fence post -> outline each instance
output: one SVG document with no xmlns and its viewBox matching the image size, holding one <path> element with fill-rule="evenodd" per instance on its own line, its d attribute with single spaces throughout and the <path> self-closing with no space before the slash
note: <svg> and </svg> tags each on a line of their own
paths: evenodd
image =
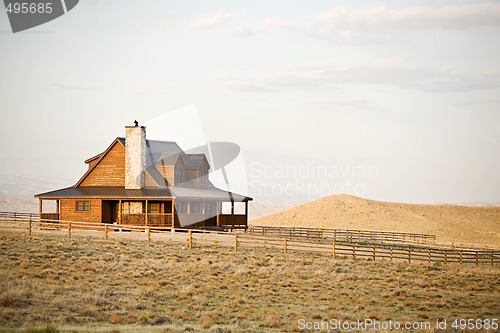
<svg viewBox="0 0 500 333">
<path fill-rule="evenodd" d="M 464 264 L 463 263 L 463 257 L 462 250 L 460 250 L 459 255 L 460 265 Z"/>
<path fill-rule="evenodd" d="M 192 230 L 189 230 L 189 243 L 188 248 L 191 249 L 192 249 Z"/>
<path fill-rule="evenodd" d="M 108 240 L 108 225 L 105 225 L 105 240 Z"/>
<path fill-rule="evenodd" d="M 411 263 L 411 249 L 412 248 L 408 247 L 408 262 Z"/>
<path fill-rule="evenodd" d="M 150 245 L 151 237 L 151 231 L 150 227 L 147 227 L 147 231 L 148 245 Z"/>
<path fill-rule="evenodd" d="M 447 264 L 447 250 L 444 250 L 444 263 Z"/>
<path fill-rule="evenodd" d="M 475 256 L 476 267 L 478 264 L 478 251 L 476 251 Z"/>
<path fill-rule="evenodd" d="M 428 263 L 430 266 L 431 262 L 431 250 L 429 247 L 428 252 Z"/>
<path fill-rule="evenodd" d="M 335 249 L 336 241 L 334 238 L 333 243 L 333 258 L 335 259 L 336 258 Z"/>
<path fill-rule="evenodd" d="M 286 255 L 287 251 L 287 239 L 285 236 L 284 241 L 284 252 Z"/>
<path fill-rule="evenodd" d="M 490 254 L 491 266 L 495 265 L 494 264 L 493 256 L 493 252 L 490 252 Z"/>
<path fill-rule="evenodd" d="M 390 257 L 391 263 L 393 260 L 393 248 L 394 247 L 390 246 Z"/>
<path fill-rule="evenodd" d="M 71 237 L 71 222 L 68 222 L 68 239 L 72 238 Z"/>
<path fill-rule="evenodd" d="M 375 246 L 375 245 L 373 245 L 373 261 L 377 260 L 376 259 Z"/>
<path fill-rule="evenodd" d="M 31 237 L 32 233 L 32 222 L 31 217 L 30 215 L 28 226 L 28 236 Z"/>
<path fill-rule="evenodd" d="M 353 252 L 352 253 L 353 259 L 356 259 L 355 254 L 355 244 L 353 241 L 352 246 L 353 246 L 352 250 Z"/>
<path fill-rule="evenodd" d="M 237 252 L 238 240 L 238 236 L 236 232 L 235 233 L 235 237 L 234 248 L 234 252 Z"/>
</svg>

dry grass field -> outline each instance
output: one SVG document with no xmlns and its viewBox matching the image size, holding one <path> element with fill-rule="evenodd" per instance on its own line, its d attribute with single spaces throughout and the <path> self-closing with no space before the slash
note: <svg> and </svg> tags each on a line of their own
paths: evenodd
<svg viewBox="0 0 500 333">
<path fill-rule="evenodd" d="M 286 254 L 263 248 L 257 249 L 243 248 L 235 254 L 230 247 L 198 246 L 191 250 L 185 249 L 184 244 L 169 242 L 156 242 L 148 246 L 141 240 L 104 240 L 74 235 L 71 242 L 62 235 L 38 236 L 28 239 L 25 234 L 4 231 L 0 233 L 0 331 L 42 332 L 59 331 L 133 332 L 137 331 L 160 332 L 286 332 L 298 330 L 298 318 L 313 321 L 372 319 L 399 321 L 433 321 L 437 319 L 474 318 L 500 318 L 500 268 L 488 266 L 431 265 L 343 259 L 333 260 L 330 256 L 290 252 Z"/>
<path fill-rule="evenodd" d="M 253 219 L 249 223 L 254 225 L 277 226 L 315 227 L 349 229 L 375 230 L 435 234 L 438 241 L 446 241 L 460 243 L 482 244 L 496 247 L 500 246 L 500 206 L 492 207 L 471 207 L 455 205 L 433 205 L 411 204 L 384 202 L 364 199 L 348 195 L 334 195 L 310 202 L 281 212 Z"/>
</svg>

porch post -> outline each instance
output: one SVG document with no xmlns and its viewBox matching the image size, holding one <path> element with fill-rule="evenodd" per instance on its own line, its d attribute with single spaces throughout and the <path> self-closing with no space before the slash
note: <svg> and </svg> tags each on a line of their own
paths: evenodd
<svg viewBox="0 0 500 333">
<path fill-rule="evenodd" d="M 60 202 L 58 198 L 56 201 L 56 211 L 59 215 L 60 211 Z"/>
<path fill-rule="evenodd" d="M 175 224 L 175 201 L 173 198 L 171 201 L 171 227 L 174 228 Z"/>
<path fill-rule="evenodd" d="M 216 216 L 217 226 L 220 226 L 220 214 L 219 207 L 220 203 L 218 202 L 216 202 Z"/>
<path fill-rule="evenodd" d="M 122 212 L 122 200 L 120 199 L 119 198 L 118 214 L 118 224 L 121 224 L 122 220 L 121 222 L 122 218 L 121 220 Z"/>
<path fill-rule="evenodd" d="M 148 199 L 146 199 L 145 202 L 146 206 L 145 217 L 145 225 L 148 226 Z"/>
<path fill-rule="evenodd" d="M 245 203 L 245 224 L 247 228 L 248 226 L 248 200 L 246 200 Z"/>
<path fill-rule="evenodd" d="M 41 215 L 43 210 L 42 208 L 43 202 L 41 198 L 39 198 L 39 222 L 41 222 Z"/>
<path fill-rule="evenodd" d="M 231 197 L 231 217 L 232 229 L 234 230 L 235 219 L 234 212 L 234 201 Z"/>
</svg>

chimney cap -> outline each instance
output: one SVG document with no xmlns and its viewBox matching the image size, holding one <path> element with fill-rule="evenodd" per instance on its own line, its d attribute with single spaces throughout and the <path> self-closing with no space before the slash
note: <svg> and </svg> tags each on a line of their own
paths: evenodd
<svg viewBox="0 0 500 333">
<path fill-rule="evenodd" d="M 134 123 L 136 127 L 137 127 L 139 123 L 138 122 L 137 120 L 134 120 Z"/>
</svg>

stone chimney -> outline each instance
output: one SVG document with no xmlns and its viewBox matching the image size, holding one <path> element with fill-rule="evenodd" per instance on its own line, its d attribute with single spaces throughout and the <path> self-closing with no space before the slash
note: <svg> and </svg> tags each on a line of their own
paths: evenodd
<svg viewBox="0 0 500 333">
<path fill-rule="evenodd" d="M 138 126 L 136 121 L 136 126 L 126 126 L 125 129 L 126 132 L 125 137 L 125 189 L 139 189 L 144 188 L 144 169 L 146 162 L 146 128 L 142 126 Z"/>
</svg>

